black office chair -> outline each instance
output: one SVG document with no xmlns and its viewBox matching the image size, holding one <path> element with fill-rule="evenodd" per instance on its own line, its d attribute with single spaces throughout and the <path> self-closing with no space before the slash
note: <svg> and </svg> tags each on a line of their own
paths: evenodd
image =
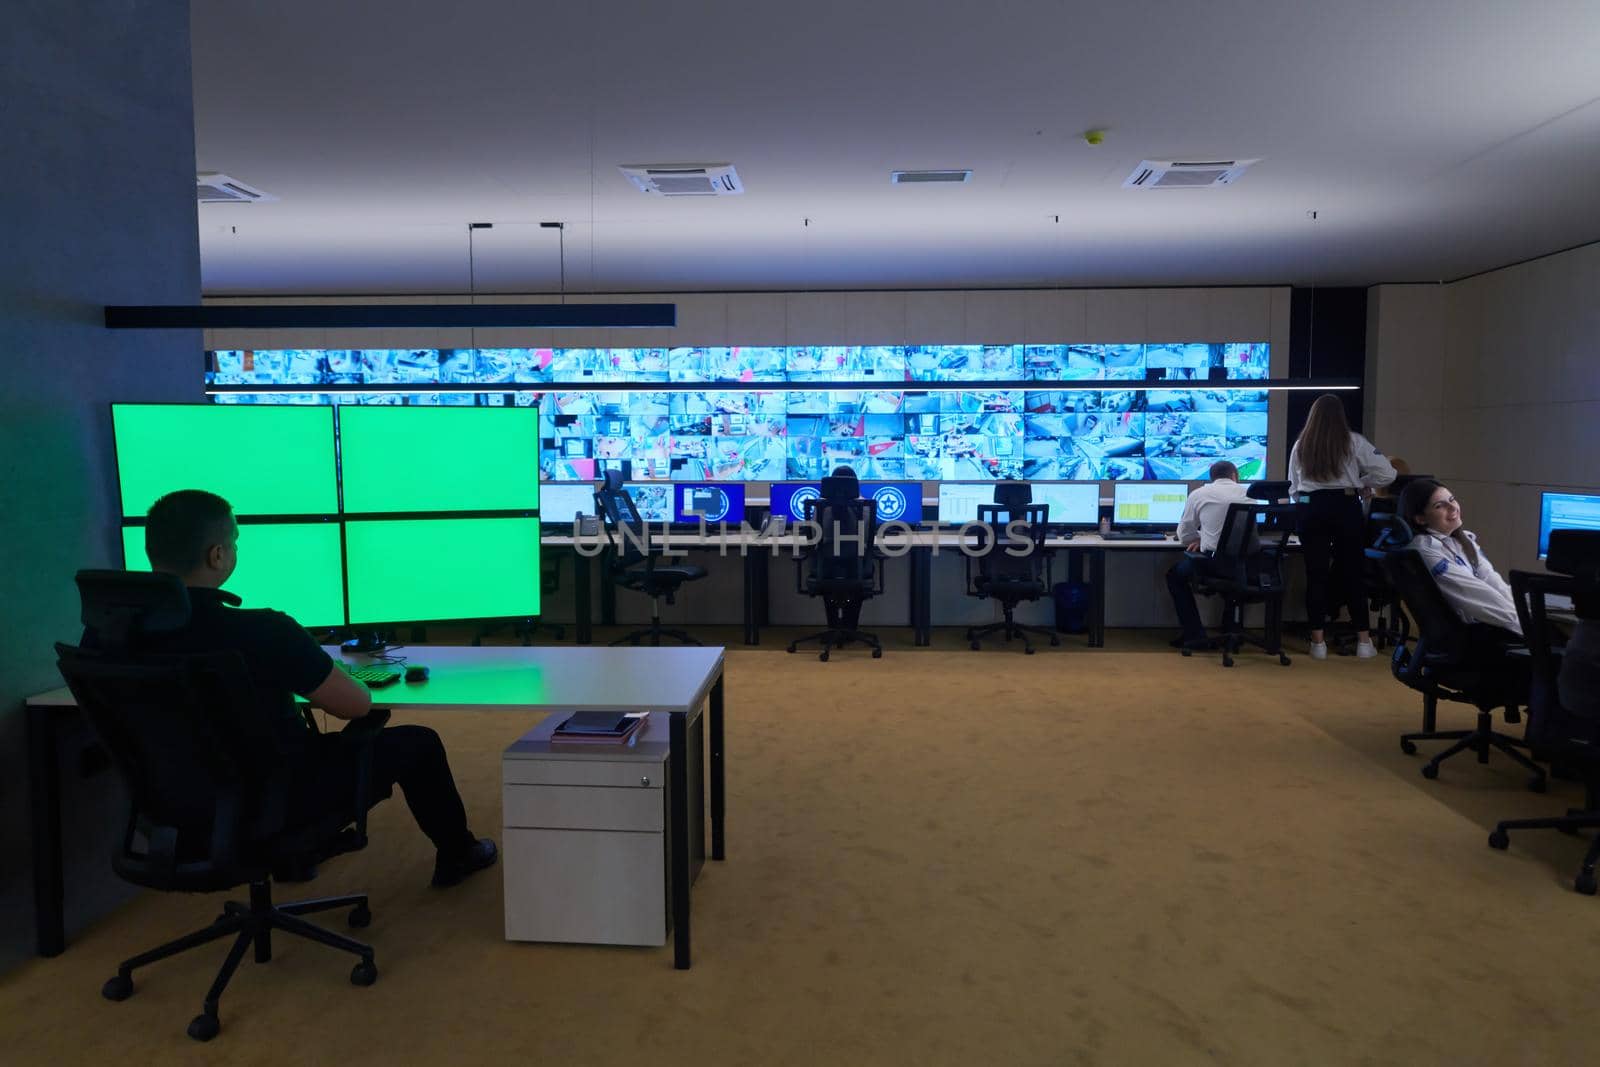
<svg viewBox="0 0 1600 1067">
<path fill-rule="evenodd" d="M 187 1033 L 204 1042 L 220 1032 L 219 1000 L 248 946 L 259 964 L 270 961 L 272 930 L 300 936 L 360 957 L 350 975 L 353 985 L 372 985 L 378 974 L 371 946 L 311 924 L 300 915 L 349 907 L 348 924 L 362 928 L 372 921 L 367 894 L 273 904 L 270 873 L 277 867 L 304 868 L 365 845 L 373 742 L 389 713 L 377 710 L 343 730 L 338 739 L 356 748 L 351 807 L 328 810 L 307 823 L 288 825 L 285 814 L 291 780 L 277 710 L 262 705 L 239 654 L 153 655 L 139 651 L 144 636 L 181 629 L 189 620 L 188 592 L 175 575 L 83 570 L 77 574 L 84 624 L 96 632 L 94 649 L 57 644 L 58 668 L 126 786 L 132 804 L 126 831 L 111 864 L 122 879 L 160 891 L 203 893 L 250 885 L 249 904 L 230 901 L 210 925 L 122 962 L 101 990 L 106 999 L 122 1001 L 134 993 L 133 970 L 229 935 L 236 938 Z"/>
<path fill-rule="evenodd" d="M 1527 786 L 1537 793 L 1546 789 L 1546 772 L 1520 751 L 1529 747 L 1526 741 L 1493 730 L 1493 709 L 1504 708 L 1507 723 L 1522 722 L 1519 707 L 1528 701 L 1527 678 L 1504 662 L 1486 661 L 1472 652 L 1467 625 L 1444 599 L 1422 559 L 1413 548 L 1387 552 L 1381 564 L 1417 629 L 1413 640 L 1396 645 L 1391 658 L 1391 671 L 1399 681 L 1424 695 L 1423 731 L 1401 735 L 1401 751 L 1415 755 L 1418 741 L 1450 740 L 1456 743 L 1433 757 L 1420 769 L 1424 778 L 1437 779 L 1440 763 L 1463 751 L 1477 752 L 1479 763 L 1487 763 L 1492 748 L 1532 773 Z M 1475 706 L 1478 718 L 1473 730 L 1436 730 L 1437 702 L 1441 699 Z"/>
<path fill-rule="evenodd" d="M 804 521 L 814 524 L 820 538 L 796 559 L 796 591 L 823 598 L 827 629 L 792 641 L 786 650 L 793 654 L 801 644 L 821 642 L 820 661 L 828 661 L 831 650 L 856 642 L 870 646 L 874 659 L 883 656 L 879 638 L 858 628 L 862 602 L 883 592 L 883 572 L 873 547 L 877 531 L 875 502 L 860 497 L 858 478 L 851 476 L 828 476 L 821 480 L 821 495 L 804 500 Z"/>
<path fill-rule="evenodd" d="M 1028 486 L 1023 484 L 1020 493 L 1010 492 L 1002 503 L 1002 487 L 996 487 L 997 504 L 979 506 L 977 522 L 965 528 L 972 538 L 963 554 L 968 595 L 981 599 L 992 598 L 1002 605 L 1003 621 L 969 629 L 966 636 L 973 651 L 980 648 L 982 638 L 1000 632 L 1008 643 L 1014 637 L 1022 638 L 1025 655 L 1035 651 L 1026 634 L 1033 633 L 1048 636 L 1052 647 L 1061 644 L 1058 635 L 1051 629 L 1017 623 L 1013 618 L 1016 604 L 1041 598 L 1051 587 L 1049 554 L 1045 546 L 1048 523 L 1048 506 L 1027 503 Z M 1018 533 L 1026 537 L 1026 555 L 1012 555 L 1021 548 L 1008 539 L 1008 523 L 1016 522 L 1026 524 Z"/>
<path fill-rule="evenodd" d="M 1584 624 L 1594 625 L 1595 609 L 1585 601 L 1597 596 L 1594 585 L 1569 576 L 1511 571 L 1510 580 L 1533 665 L 1533 681 L 1529 712 L 1528 738 L 1535 752 L 1558 768 L 1581 778 L 1585 788 L 1584 807 L 1571 809 L 1563 816 L 1500 821 L 1488 837 L 1489 846 L 1498 849 L 1509 848 L 1509 830 L 1556 829 L 1567 833 L 1600 828 L 1600 720 L 1584 717 L 1562 705 L 1558 681 L 1562 660 L 1557 648 L 1559 636 L 1549 624 L 1545 600 L 1548 595 L 1573 596 Z M 1600 861 L 1600 835 L 1590 843 L 1573 883 L 1577 892 L 1593 896 L 1597 890 L 1596 866 Z M 1552 533 L 1551 568 L 1559 568 L 1557 532 Z M 1587 537 L 1600 540 L 1600 534 L 1582 530 Z"/>
<path fill-rule="evenodd" d="M 1380 649 L 1404 643 L 1409 637 L 1410 625 L 1397 591 L 1391 583 L 1383 564 L 1384 557 L 1391 552 L 1404 549 L 1410 545 L 1413 534 L 1410 525 L 1393 511 L 1393 498 L 1374 498 L 1367 519 L 1367 538 L 1363 574 L 1369 609 L 1375 616 L 1371 632 L 1375 646 Z M 1353 643 L 1355 636 L 1352 631 L 1350 637 Z"/>
<path fill-rule="evenodd" d="M 659 646 L 663 635 L 693 646 L 701 643 L 682 630 L 662 627 L 660 615 L 661 600 L 672 605 L 677 591 L 684 583 L 707 577 L 706 568 L 679 562 L 666 563 L 663 549 L 652 542 L 648 528 L 624 486 L 622 471 L 608 470 L 595 496 L 596 508 L 605 525 L 610 543 L 610 573 L 613 581 L 621 587 L 643 593 L 651 599 L 651 622 L 649 627 L 626 634 L 610 642 L 613 646 L 624 642 L 639 645 L 641 638 L 649 637 L 651 646 Z"/>
<path fill-rule="evenodd" d="M 1253 499 L 1268 503 L 1278 503 L 1287 501 L 1290 494 L 1290 481 L 1267 481 L 1263 480 L 1250 483 L 1246 490 L 1247 496 Z"/>
<path fill-rule="evenodd" d="M 1197 594 L 1221 596 L 1224 606 L 1221 630 L 1222 665 L 1232 668 L 1234 654 L 1248 644 L 1276 655 L 1281 666 L 1288 666 L 1292 662 L 1282 649 L 1282 607 L 1285 590 L 1282 564 L 1285 545 L 1293 526 L 1293 504 L 1237 502 L 1229 504 L 1217 545 L 1206 570 L 1195 577 L 1193 584 Z M 1245 632 L 1243 616 L 1245 606 L 1258 603 L 1265 605 L 1265 630 L 1260 639 Z M 1183 656 L 1192 656 L 1192 650 L 1185 646 Z"/>
</svg>

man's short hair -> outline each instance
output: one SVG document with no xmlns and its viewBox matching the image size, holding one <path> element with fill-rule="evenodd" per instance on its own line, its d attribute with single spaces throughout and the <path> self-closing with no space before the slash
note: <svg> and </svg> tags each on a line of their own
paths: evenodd
<svg viewBox="0 0 1600 1067">
<path fill-rule="evenodd" d="M 1211 482 L 1226 478 L 1238 481 L 1239 473 L 1235 464 L 1226 460 L 1219 460 L 1211 465 L 1209 471 Z"/>
<path fill-rule="evenodd" d="M 148 511 L 145 532 L 145 549 L 151 565 L 160 570 L 185 575 L 202 565 L 211 546 L 227 542 L 234 534 L 234 520 L 230 504 L 224 498 L 206 491 L 189 489 L 174 491 L 158 499 Z"/>
</svg>

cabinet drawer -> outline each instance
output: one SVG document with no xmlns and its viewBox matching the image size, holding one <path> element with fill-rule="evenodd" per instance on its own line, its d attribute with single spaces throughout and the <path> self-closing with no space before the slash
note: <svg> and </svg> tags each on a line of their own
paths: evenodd
<svg viewBox="0 0 1600 1067">
<path fill-rule="evenodd" d="M 593 787 L 508 784 L 503 787 L 503 823 L 506 828 L 542 828 L 663 833 L 664 793 L 656 788 Z"/>
<path fill-rule="evenodd" d="M 613 761 L 590 758 L 570 759 L 503 759 L 503 784 L 574 786 L 597 786 L 659 790 L 664 786 L 665 760 Z"/>
<path fill-rule="evenodd" d="M 665 943 L 668 930 L 665 878 L 664 834 L 602 833 L 566 830 L 506 829 L 502 842 L 506 938 L 516 940 L 660 946 Z"/>
</svg>

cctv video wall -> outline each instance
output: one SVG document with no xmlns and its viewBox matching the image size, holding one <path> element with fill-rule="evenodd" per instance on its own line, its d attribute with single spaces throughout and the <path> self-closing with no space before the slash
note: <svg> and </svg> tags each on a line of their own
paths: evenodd
<svg viewBox="0 0 1600 1067">
<path fill-rule="evenodd" d="M 1070 480 L 1203 479 L 1216 458 L 1232 459 L 1246 479 L 1264 476 L 1268 442 L 1268 393 L 1247 384 L 1270 376 L 1268 343 L 1191 344 L 836 346 L 612 349 L 236 350 L 209 352 L 208 384 L 231 387 L 304 385 L 305 392 L 231 392 L 214 398 L 220 403 L 491 405 L 541 406 L 541 475 L 548 481 L 591 481 L 608 469 L 622 469 L 631 480 L 815 480 L 843 462 L 870 480 Z M 359 391 L 359 385 L 401 388 L 405 392 Z M 493 385 L 500 393 L 471 393 L 472 384 Z M 318 385 L 339 385 L 341 393 L 319 392 Z"/>
</svg>

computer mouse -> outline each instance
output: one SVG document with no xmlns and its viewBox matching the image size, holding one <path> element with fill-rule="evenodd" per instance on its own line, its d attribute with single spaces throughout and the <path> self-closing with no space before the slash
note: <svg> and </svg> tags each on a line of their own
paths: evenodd
<svg viewBox="0 0 1600 1067">
<path fill-rule="evenodd" d="M 426 681 L 430 673 L 428 666 L 416 665 L 408 665 L 405 671 L 405 681 L 408 683 L 414 683 Z"/>
</svg>

